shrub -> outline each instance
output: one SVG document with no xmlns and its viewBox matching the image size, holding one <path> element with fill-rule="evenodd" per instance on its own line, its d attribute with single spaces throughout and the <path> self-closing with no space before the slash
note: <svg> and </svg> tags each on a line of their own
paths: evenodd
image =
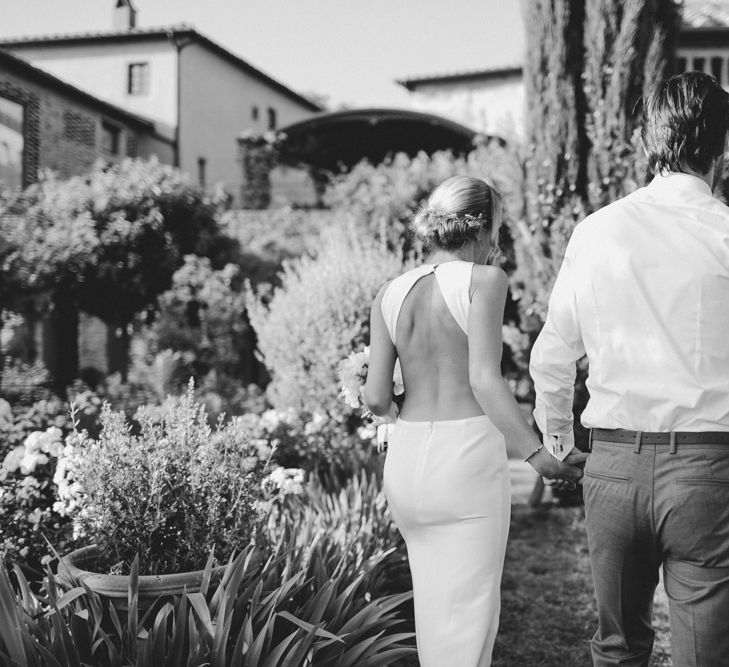
<svg viewBox="0 0 729 667">
<path fill-rule="evenodd" d="M 288 208 L 258 211 L 250 210 L 227 211 L 221 218 L 221 225 L 227 234 L 238 242 L 243 250 L 238 262 L 243 275 L 254 285 L 265 283 L 278 284 L 280 271 L 284 261 L 315 254 L 323 237 L 347 224 L 352 216 L 341 211 L 313 210 L 306 211 Z"/>
<path fill-rule="evenodd" d="M 328 236 L 322 243 L 316 258 L 304 257 L 285 266 L 280 287 L 274 291 L 269 301 L 260 295 L 248 298 L 249 317 L 256 333 L 263 360 L 272 377 L 267 394 L 273 406 L 278 409 L 293 408 L 298 411 L 321 414 L 342 422 L 350 413 L 339 397 L 339 385 L 336 373 L 337 362 L 368 341 L 370 308 L 376 292 L 383 283 L 403 270 L 402 258 L 366 236 L 359 238 L 351 232 Z"/>
<path fill-rule="evenodd" d="M 413 633 L 402 627 L 404 607 L 411 600 L 411 592 L 388 595 L 390 567 L 402 559 L 391 540 L 399 539 L 386 510 L 382 489 L 375 479 L 357 478 L 336 497 L 310 486 L 303 497 L 287 496 L 267 525 L 273 548 L 270 559 L 253 569 L 248 546 L 227 567 L 220 585 L 214 590 L 204 582 L 200 593 L 186 594 L 175 600 L 162 602 L 150 616 L 142 617 L 137 606 L 136 576 L 140 570 L 136 561 L 132 567 L 128 613 L 120 617 L 108 604 L 87 589 L 76 588 L 64 593 L 56 577 L 49 572 L 40 591 L 34 591 L 17 568 L 14 586 L 3 568 L 0 572 L 0 658 L 32 667 L 57 663 L 71 666 L 133 664 L 145 667 L 164 664 L 260 666 L 315 665 L 319 667 L 386 666 L 415 653 Z"/>
<path fill-rule="evenodd" d="M 58 346 L 64 350 L 57 368 L 51 368 L 60 385 L 65 385 L 76 376 L 77 352 L 69 347 L 76 344 L 79 308 L 99 317 L 117 330 L 117 355 L 112 355 L 111 368 L 125 373 L 129 323 L 137 312 L 154 306 L 158 294 L 169 288 L 173 274 L 188 253 L 209 256 L 218 269 L 235 250 L 235 242 L 223 234 L 217 219 L 226 199 L 222 193 L 207 195 L 183 173 L 156 160 L 127 159 L 113 165 L 97 164 L 85 175 L 61 181 L 49 173 L 43 174 L 39 182 L 0 206 L 3 223 L 0 257 L 0 309 L 12 305 L 21 297 L 35 299 L 34 310 L 52 312 L 59 337 Z"/>
<path fill-rule="evenodd" d="M 344 423 L 328 418 L 320 413 L 307 413 L 290 408 L 286 410 L 269 409 L 261 412 L 249 412 L 241 417 L 245 430 L 253 441 L 274 444 L 273 460 L 283 467 L 302 468 L 332 486 L 340 480 L 348 480 L 372 458 L 372 441 L 375 434 L 373 429 L 364 427 L 350 428 L 360 420 Z"/>
<path fill-rule="evenodd" d="M 239 418 L 211 430 L 203 406 L 195 401 L 192 385 L 180 399 L 169 398 L 162 407 L 142 407 L 135 416 L 140 425 L 139 435 L 131 434 L 126 416 L 105 405 L 101 415 L 101 431 L 97 440 L 77 430 L 67 439 L 55 476 L 62 511 L 73 517 L 75 533 L 98 544 L 105 560 L 100 564 L 114 571 L 127 571 L 136 554 L 144 573 L 171 573 L 202 568 L 210 548 L 214 547 L 217 558 L 223 561 L 255 539 L 257 516 L 256 504 L 270 455 L 268 448 L 249 443 Z"/>
<path fill-rule="evenodd" d="M 422 152 L 413 157 L 400 153 L 378 165 L 363 161 L 348 172 L 333 177 L 325 192 L 324 201 L 336 213 L 352 216 L 357 226 L 366 234 L 383 238 L 394 248 L 401 247 L 408 238 L 407 228 L 412 216 L 436 186 L 451 176 L 466 174 L 494 182 L 507 199 L 507 210 L 520 210 L 523 193 L 518 186 L 522 167 L 517 155 L 512 148 L 492 143 L 478 143 L 467 157 L 454 157 L 449 151 L 439 151 L 430 156 Z"/>
<path fill-rule="evenodd" d="M 37 361 L 29 363 L 17 358 L 6 357 L 0 371 L 0 395 L 14 402 L 20 402 L 26 404 L 44 393 L 43 389 L 48 385 L 50 378 L 48 371 L 41 361 Z"/>
<path fill-rule="evenodd" d="M 245 301 L 240 270 L 236 265 L 229 263 L 219 270 L 213 270 L 209 258 L 187 255 L 183 264 L 173 275 L 171 288 L 159 296 L 158 311 L 146 337 L 148 353 L 153 354 L 168 349 L 180 354 L 187 362 L 178 369 L 187 379 L 192 375 L 198 381 L 212 371 L 219 375 L 239 378 L 246 374 L 245 361 L 252 352 L 252 345 L 248 331 L 249 327 L 245 315 Z"/>
</svg>

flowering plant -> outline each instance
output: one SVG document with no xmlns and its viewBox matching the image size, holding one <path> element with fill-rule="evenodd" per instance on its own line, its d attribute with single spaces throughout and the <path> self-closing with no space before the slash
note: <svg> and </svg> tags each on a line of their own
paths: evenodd
<svg viewBox="0 0 729 667">
<path fill-rule="evenodd" d="M 269 444 L 249 441 L 242 419 L 236 418 L 211 428 L 203 405 L 196 402 L 192 383 L 183 397 L 169 397 L 163 406 L 151 408 L 144 406 L 137 411 L 135 419 L 139 424 L 139 434 L 132 433 L 124 412 L 116 412 L 107 404 L 102 408 L 100 433 L 97 439 L 76 430 L 66 439 L 56 472 L 59 499 L 57 510 L 73 519 L 75 536 L 96 543 L 103 558 L 96 565 L 115 573 L 126 572 L 137 553 L 142 572 L 156 574 L 202 569 L 212 548 L 219 563 L 254 542 L 260 545 L 258 506 L 263 481 L 269 471 L 271 452 Z"/>
<path fill-rule="evenodd" d="M 362 428 L 353 434 L 348 424 L 321 413 L 313 413 L 289 408 L 285 410 L 268 409 L 260 413 L 250 412 L 241 416 L 240 420 L 251 442 L 261 446 L 270 446 L 273 450 L 272 461 L 286 469 L 303 469 L 309 473 L 324 473 L 327 477 L 332 473 L 346 478 L 361 467 L 362 463 L 367 457 L 367 452 L 361 446 L 365 440 L 370 441 L 375 434 L 363 433 Z"/>
<path fill-rule="evenodd" d="M 57 426 L 51 426 L 43 431 L 33 431 L 27 434 L 22 443 L 11 448 L 6 454 L 0 465 L 0 559 L 12 558 L 30 562 L 37 566 L 40 555 L 46 552 L 44 536 L 52 539 L 60 549 L 68 536 L 68 520 L 55 511 L 54 504 L 56 490 L 53 478 L 55 465 L 63 447 L 63 432 Z"/>
</svg>

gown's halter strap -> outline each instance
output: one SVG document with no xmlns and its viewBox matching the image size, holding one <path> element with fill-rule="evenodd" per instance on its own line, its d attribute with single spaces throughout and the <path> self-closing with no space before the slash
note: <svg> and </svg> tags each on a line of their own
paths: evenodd
<svg viewBox="0 0 729 667">
<path fill-rule="evenodd" d="M 463 332 L 467 334 L 468 316 L 470 301 L 469 296 L 473 263 L 460 261 L 450 261 L 439 265 L 425 264 L 405 273 L 392 280 L 383 295 L 381 306 L 384 319 L 393 344 L 396 344 L 396 327 L 401 308 L 405 299 L 417 281 L 433 272 L 437 283 L 448 309 Z"/>
</svg>

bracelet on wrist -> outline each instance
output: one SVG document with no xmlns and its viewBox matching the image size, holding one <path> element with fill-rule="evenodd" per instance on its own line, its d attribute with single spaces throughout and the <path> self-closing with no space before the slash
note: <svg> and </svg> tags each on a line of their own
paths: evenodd
<svg viewBox="0 0 729 667">
<path fill-rule="evenodd" d="M 540 444 L 537 448 L 532 451 L 523 461 L 527 462 L 540 451 L 544 448 L 544 444 Z"/>
</svg>

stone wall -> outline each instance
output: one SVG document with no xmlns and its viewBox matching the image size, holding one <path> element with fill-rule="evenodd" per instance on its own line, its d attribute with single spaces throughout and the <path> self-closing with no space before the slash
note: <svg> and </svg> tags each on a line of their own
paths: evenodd
<svg viewBox="0 0 729 667">
<path fill-rule="evenodd" d="M 139 130 L 117 118 L 109 118 L 99 109 L 94 108 L 83 100 L 50 88 L 17 73 L 4 70 L 0 67 L 0 95 L 25 107 L 24 122 L 24 184 L 36 181 L 38 169 L 50 169 L 55 171 L 63 178 L 83 173 L 89 169 L 96 159 L 102 158 L 108 161 L 115 161 L 135 153 L 139 138 Z M 103 151 L 101 144 L 102 122 L 107 122 L 119 129 L 118 154 L 113 154 Z"/>
</svg>

